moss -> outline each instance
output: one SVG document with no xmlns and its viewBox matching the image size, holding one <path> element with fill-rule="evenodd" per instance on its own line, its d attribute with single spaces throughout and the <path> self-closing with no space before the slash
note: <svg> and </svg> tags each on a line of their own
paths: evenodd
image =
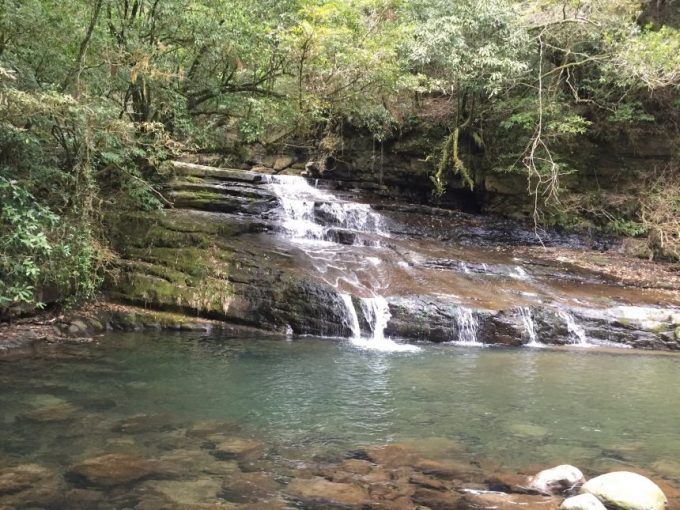
<svg viewBox="0 0 680 510">
<path fill-rule="evenodd" d="M 124 275 L 116 285 L 112 295 L 127 302 L 150 304 L 161 309 L 190 310 L 212 316 L 226 317 L 233 298 L 232 286 L 227 281 L 210 278 L 203 279 L 197 286 L 179 285 L 145 273 L 133 272 Z"/>
</svg>

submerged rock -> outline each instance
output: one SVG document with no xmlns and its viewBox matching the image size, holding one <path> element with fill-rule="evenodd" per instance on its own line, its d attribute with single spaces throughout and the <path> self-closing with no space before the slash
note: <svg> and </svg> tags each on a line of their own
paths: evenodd
<svg viewBox="0 0 680 510">
<path fill-rule="evenodd" d="M 367 447 L 360 450 L 354 455 L 358 458 L 362 458 L 367 459 L 376 464 L 389 468 L 394 468 L 404 466 L 411 466 L 418 462 L 421 458 L 419 454 L 413 450 L 405 446 L 396 444 L 384 445 Z"/>
<path fill-rule="evenodd" d="M 537 496 L 518 494 L 510 494 L 487 492 L 465 494 L 458 503 L 457 510 L 515 510 L 519 508 L 527 508 L 535 510 L 557 510 L 559 507 L 559 499 L 552 497 Z"/>
<path fill-rule="evenodd" d="M 0 470 L 0 508 L 5 508 L 58 507 L 63 499 L 63 486 L 60 477 L 51 470 L 36 464 L 24 464 Z"/>
<path fill-rule="evenodd" d="M 667 503 L 667 498 L 656 484 L 644 476 L 632 472 L 620 471 L 605 474 L 592 479 L 585 483 L 581 489 L 581 493 L 595 495 L 605 506 L 623 510 L 663 510 Z"/>
<path fill-rule="evenodd" d="M 134 455 L 119 453 L 111 453 L 88 459 L 71 467 L 66 477 L 71 481 L 87 485 L 110 487 L 127 484 L 160 474 L 158 463 Z"/>
<path fill-rule="evenodd" d="M 331 482 L 322 478 L 314 478 L 310 479 L 296 479 L 290 482 L 287 489 L 287 493 L 295 499 L 301 501 L 305 507 L 318 508 L 361 508 L 369 503 L 368 493 L 362 488 L 352 484 Z"/>
<path fill-rule="evenodd" d="M 560 506 L 560 510 L 606 510 L 606 508 L 601 501 L 591 494 L 582 494 L 565 499 Z"/>
<path fill-rule="evenodd" d="M 128 434 L 134 434 L 155 432 L 168 431 L 179 428 L 179 425 L 173 422 L 173 418 L 165 414 L 149 414 L 143 413 L 122 420 L 115 424 L 112 429 L 113 431 Z"/>
<path fill-rule="evenodd" d="M 411 499 L 414 502 L 426 508 L 430 508 L 434 510 L 456 510 L 460 508 L 468 508 L 466 507 L 460 507 L 461 495 L 453 491 L 445 491 L 435 490 L 423 487 L 418 487 Z"/>
<path fill-rule="evenodd" d="M 259 500 L 270 498 L 274 496 L 280 488 L 279 484 L 269 476 L 263 473 L 256 472 L 252 473 L 246 473 L 234 474 L 223 486 L 220 493 L 220 497 L 228 501 L 239 503 L 253 503 Z"/>
<path fill-rule="evenodd" d="M 585 478 L 582 472 L 576 467 L 569 465 L 562 465 L 542 471 L 530 479 L 529 484 L 529 488 L 546 495 L 565 494 L 569 494 L 573 493 L 585 483 Z"/>
<path fill-rule="evenodd" d="M 17 416 L 17 421 L 41 423 L 50 423 L 66 421 L 73 419 L 78 412 L 78 408 L 75 406 L 67 402 L 63 402 L 38 408 L 34 410 L 23 413 Z"/>
<path fill-rule="evenodd" d="M 256 440 L 236 437 L 211 437 L 208 439 L 213 440 L 217 439 L 211 453 L 214 457 L 220 460 L 226 460 L 241 459 L 261 452 L 264 448 L 263 444 Z"/>
</svg>

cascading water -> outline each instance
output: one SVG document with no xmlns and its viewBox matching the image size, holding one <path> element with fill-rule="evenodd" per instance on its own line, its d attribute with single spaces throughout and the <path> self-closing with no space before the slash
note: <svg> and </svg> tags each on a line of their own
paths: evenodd
<svg viewBox="0 0 680 510">
<path fill-rule="evenodd" d="M 583 327 L 576 323 L 575 319 L 572 314 L 564 310 L 560 310 L 559 314 L 564 320 L 566 324 L 569 335 L 573 342 L 572 343 L 579 345 L 589 345 L 589 344 L 585 330 Z"/>
<path fill-rule="evenodd" d="M 294 176 L 269 176 L 268 182 L 280 202 L 283 215 L 282 226 L 287 236 L 301 245 L 304 251 L 313 262 L 321 277 L 331 286 L 338 288 L 338 278 L 331 280 L 324 275 L 326 268 L 333 265 L 335 256 L 333 250 L 319 250 L 317 246 L 325 244 L 334 244 L 331 234 L 332 229 L 341 229 L 353 232 L 376 234 L 383 237 L 388 237 L 382 228 L 383 218 L 373 211 L 369 205 L 342 200 L 328 192 L 311 185 L 305 178 Z M 352 342 L 359 347 L 388 351 L 410 351 L 419 350 L 415 346 L 397 343 L 385 337 L 384 332 L 391 317 L 387 300 L 378 293 L 379 286 L 368 286 L 360 281 L 356 274 L 347 274 L 350 270 L 344 270 L 341 279 L 352 286 L 360 293 L 372 295 L 360 298 L 361 311 L 370 328 L 370 337 L 363 338 L 358 314 L 351 295 L 347 293 L 339 293 L 344 305 L 345 323 L 352 334 Z M 369 257 L 365 260 L 373 267 L 380 265 L 381 261 L 378 257 Z"/>
<path fill-rule="evenodd" d="M 527 307 L 521 307 L 519 310 L 519 314 L 522 320 L 524 327 L 526 333 L 530 341 L 525 345 L 535 347 L 544 345 L 537 341 L 538 340 L 534 322 L 532 314 L 531 309 Z"/>
<path fill-rule="evenodd" d="M 462 306 L 456 309 L 456 315 L 455 319 L 458 333 L 457 343 L 465 345 L 481 345 L 477 338 L 478 322 L 471 309 Z"/>
<path fill-rule="evenodd" d="M 384 341 L 384 331 L 391 316 L 389 309 L 389 306 L 385 298 L 381 296 L 377 296 L 372 298 L 361 298 L 361 306 L 362 310 L 371 330 L 373 339 L 380 341 Z"/>
<path fill-rule="evenodd" d="M 330 193 L 311 185 L 305 178 L 296 176 L 268 176 L 269 184 L 279 200 L 283 211 L 283 220 L 282 225 L 287 234 L 295 240 L 328 240 L 327 235 L 332 228 L 338 228 L 356 231 L 363 231 L 368 230 L 386 235 L 381 227 L 383 222 L 380 215 L 372 211 L 370 205 L 340 200 Z"/>
<path fill-rule="evenodd" d="M 347 323 L 352 333 L 352 338 L 361 338 L 361 331 L 357 313 L 353 303 L 351 295 L 347 294 L 341 294 L 341 297 L 345 305 L 346 311 L 346 315 Z"/>
</svg>

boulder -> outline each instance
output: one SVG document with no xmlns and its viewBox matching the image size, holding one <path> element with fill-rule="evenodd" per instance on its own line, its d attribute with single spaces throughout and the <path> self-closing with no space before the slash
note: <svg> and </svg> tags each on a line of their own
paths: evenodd
<svg viewBox="0 0 680 510">
<path fill-rule="evenodd" d="M 460 479 L 469 479 L 479 472 L 474 466 L 465 463 L 443 462 L 426 459 L 417 462 L 414 466 L 415 470 L 424 474 L 447 480 Z"/>
<path fill-rule="evenodd" d="M 430 508 L 434 510 L 458 510 L 461 499 L 461 495 L 454 491 L 445 491 L 435 490 L 424 487 L 418 487 L 412 497 L 412 501 L 426 508 Z"/>
<path fill-rule="evenodd" d="M 591 494 L 599 499 L 605 506 L 621 510 L 663 510 L 667 503 L 667 498 L 656 484 L 644 476 L 632 472 L 620 471 L 605 474 L 592 479 L 585 483 L 581 489 L 581 494 Z"/>
<path fill-rule="evenodd" d="M 585 478 L 582 472 L 576 467 L 569 465 L 562 465 L 542 471 L 530 479 L 529 484 L 529 488 L 542 494 L 549 495 L 571 494 L 576 492 L 585 482 Z"/>
<path fill-rule="evenodd" d="M 24 464 L 0 470 L 0 509 L 6 504 L 8 508 L 59 507 L 63 501 L 63 487 L 61 478 L 54 472 L 42 466 L 34 464 Z"/>
<path fill-rule="evenodd" d="M 295 479 L 288 484 L 287 493 L 293 498 L 300 501 L 305 505 L 319 505 L 320 508 L 363 508 L 369 501 L 367 492 L 362 488 L 351 484 L 331 482 L 319 477 L 310 479 Z"/>
<path fill-rule="evenodd" d="M 411 448 L 397 444 L 388 444 L 390 445 L 373 446 L 364 448 L 357 453 L 358 457 L 369 460 L 374 463 L 389 468 L 394 468 L 404 466 L 412 466 L 422 459 L 420 455 Z"/>
<path fill-rule="evenodd" d="M 235 437 L 228 437 L 224 436 L 217 441 L 214 448 L 211 453 L 214 457 L 220 460 L 228 460 L 241 459 L 258 453 L 262 451 L 263 447 L 262 443 L 255 440 Z M 207 439 L 212 440 L 217 437 L 212 436 Z"/>
<path fill-rule="evenodd" d="M 240 503 L 254 503 L 260 500 L 268 499 L 276 495 L 280 487 L 278 483 L 269 476 L 264 473 L 252 472 L 254 473 L 246 473 L 234 474 L 223 486 L 220 493 L 220 498 L 231 502 Z"/>
<path fill-rule="evenodd" d="M 86 485 L 109 487 L 124 485 L 157 475 L 157 463 L 134 455 L 119 453 L 111 453 L 88 459 L 71 467 L 67 475 L 68 480 Z"/>
<path fill-rule="evenodd" d="M 606 507 L 596 497 L 591 494 L 582 494 L 565 499 L 560 506 L 560 510 L 606 510 Z"/>
</svg>

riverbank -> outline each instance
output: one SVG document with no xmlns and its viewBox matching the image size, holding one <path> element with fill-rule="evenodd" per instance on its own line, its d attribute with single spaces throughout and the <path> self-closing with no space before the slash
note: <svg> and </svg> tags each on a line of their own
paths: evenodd
<svg viewBox="0 0 680 510">
<path fill-rule="evenodd" d="M 255 329 L 202 318 L 103 301 L 97 301 L 63 312 L 45 312 L 34 316 L 15 319 L 10 323 L 0 323 L 0 356 L 16 356 L 29 355 L 40 347 L 97 342 L 107 331 L 156 331 L 163 330 L 171 332 L 208 332 L 217 331 L 236 335 L 260 334 L 264 332 Z"/>
</svg>

